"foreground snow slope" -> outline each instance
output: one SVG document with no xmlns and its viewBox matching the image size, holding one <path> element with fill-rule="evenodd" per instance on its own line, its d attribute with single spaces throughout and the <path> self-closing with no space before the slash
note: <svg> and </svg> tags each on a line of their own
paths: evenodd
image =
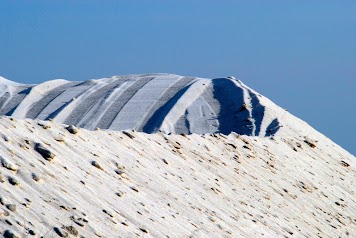
<svg viewBox="0 0 356 238">
<path fill-rule="evenodd" d="M 227 134 L 234 132 L 247 135 L 268 136 L 276 134 L 280 136 L 291 135 L 302 132 L 307 135 L 311 129 L 308 125 L 245 85 L 240 81 L 231 77 L 225 78 L 210 79 L 182 76 L 170 74 L 148 74 L 144 75 L 136 75 L 118 76 L 81 82 L 72 82 L 60 79 L 48 81 L 38 85 L 29 85 L 17 84 L 3 78 L 0 81 L 0 115 L 12 116 L 16 118 L 26 118 L 46 120 L 51 119 L 58 123 L 73 124 L 91 130 L 96 128 L 116 130 L 134 129 L 148 133 L 158 132 L 160 130 L 166 133 L 195 133 L 199 134 L 210 133 L 220 133 Z"/>
<path fill-rule="evenodd" d="M 5 234 L 13 233 L 21 237 L 41 237 L 77 236 L 86 237 L 349 237 L 356 235 L 355 181 L 355 157 L 315 131 L 308 140 L 302 135 L 265 137 L 239 136 L 234 133 L 227 136 L 221 134 L 211 135 L 182 135 L 146 134 L 137 132 L 89 131 L 80 128 L 77 134 L 70 133 L 63 125 L 50 121 L 18 120 L 2 116 L 0 120 L 0 181 L 0 233 Z M 43 153 L 47 148 L 51 153 Z"/>
</svg>

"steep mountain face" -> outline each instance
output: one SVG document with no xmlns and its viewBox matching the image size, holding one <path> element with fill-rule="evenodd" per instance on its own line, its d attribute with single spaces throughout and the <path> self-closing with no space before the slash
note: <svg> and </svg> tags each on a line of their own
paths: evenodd
<svg viewBox="0 0 356 238">
<path fill-rule="evenodd" d="M 123 132 L 78 129 L 48 121 L 19 120 L 2 116 L 0 123 L 0 233 L 6 237 L 182 237 L 351 237 L 356 234 L 355 183 L 356 179 L 355 158 L 325 137 L 314 135 L 317 142 L 298 137 L 259 137 L 231 134 L 182 135 L 150 134 L 129 131 Z"/>
<path fill-rule="evenodd" d="M 219 133 L 228 134 L 232 132 L 245 135 L 268 136 L 278 133 L 287 134 L 298 132 L 307 125 L 264 97 L 232 77 L 212 79 L 186 77 L 169 74 L 147 74 L 142 75 L 114 76 L 116 77 L 78 82 L 72 82 L 64 80 L 56 80 L 48 81 L 38 85 L 20 85 L 4 79 L 0 82 L 0 115 L 5 115 L 17 118 L 26 118 L 46 120 L 51 119 L 57 123 L 71 124 L 91 130 L 98 128 L 116 130 L 134 129 L 148 133 L 153 133 L 160 130 L 166 133 L 182 134 L 197 133 Z M 304 132 L 307 133 L 309 128 L 305 128 Z"/>
</svg>

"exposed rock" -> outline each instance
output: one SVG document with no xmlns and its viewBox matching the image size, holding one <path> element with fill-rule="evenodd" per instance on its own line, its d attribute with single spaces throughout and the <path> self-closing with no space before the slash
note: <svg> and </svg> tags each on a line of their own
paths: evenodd
<svg viewBox="0 0 356 238">
<path fill-rule="evenodd" d="M 10 142 L 10 138 L 6 135 L 3 136 L 4 141 L 9 142 Z"/>
<path fill-rule="evenodd" d="M 20 237 L 16 235 L 16 234 L 9 230 L 5 230 L 4 235 L 3 233 L 4 238 L 18 238 Z"/>
<path fill-rule="evenodd" d="M 136 138 L 135 137 L 134 135 L 126 131 L 122 131 L 122 133 L 132 139 Z"/>
<path fill-rule="evenodd" d="M 74 215 L 69 218 L 75 223 L 81 227 L 84 227 L 85 223 L 89 223 L 87 222 L 89 221 L 84 218 L 81 218 Z"/>
<path fill-rule="evenodd" d="M 345 161 L 341 161 L 342 166 L 347 167 L 351 166 L 346 162 Z"/>
<path fill-rule="evenodd" d="M 14 204 L 8 204 L 7 203 L 6 208 L 13 212 L 17 211 L 16 210 L 16 205 Z"/>
<path fill-rule="evenodd" d="M 0 203 L 1 205 L 5 205 L 6 201 L 6 199 L 4 197 L 0 196 Z"/>
<path fill-rule="evenodd" d="M 17 171 L 18 169 L 18 167 L 13 164 L 8 160 L 4 158 L 4 157 L 0 155 L 0 162 L 4 168 L 5 168 L 12 171 Z"/>
<path fill-rule="evenodd" d="M 79 129 L 73 125 L 70 125 L 66 127 L 67 131 L 71 133 L 72 134 L 77 134 L 79 131 Z"/>
<path fill-rule="evenodd" d="M 121 192 L 114 193 L 118 196 L 121 197 L 125 194 L 122 192 Z"/>
<path fill-rule="evenodd" d="M 102 166 L 96 161 L 92 161 L 91 164 L 95 167 L 101 170 L 104 170 Z"/>
<path fill-rule="evenodd" d="M 247 105 L 244 103 L 243 103 L 239 110 L 239 112 L 241 112 L 247 109 Z"/>
<path fill-rule="evenodd" d="M 0 218 L 4 216 L 8 216 L 11 214 L 7 211 L 2 209 L 0 209 Z"/>
<path fill-rule="evenodd" d="M 171 145 L 176 149 L 178 150 L 182 148 L 181 144 L 179 142 L 170 140 L 171 139 L 167 139 L 167 142 Z"/>
<path fill-rule="evenodd" d="M 10 221 L 11 220 L 6 219 L 5 218 L 5 223 L 6 223 L 11 226 L 14 224 Z"/>
<path fill-rule="evenodd" d="M 43 121 L 39 121 L 38 124 L 40 126 L 44 129 L 47 129 L 51 128 L 50 124 L 47 122 Z"/>
<path fill-rule="evenodd" d="M 59 237 L 69 237 L 69 234 L 65 231 L 60 228 L 56 227 L 55 226 L 54 230 Z"/>
<path fill-rule="evenodd" d="M 59 142 L 64 142 L 65 141 L 65 137 L 61 135 L 57 136 L 54 138 L 54 139 Z"/>
<path fill-rule="evenodd" d="M 138 188 L 131 186 L 133 187 L 130 187 L 133 191 L 138 192 L 140 191 L 137 189 Z"/>
<path fill-rule="evenodd" d="M 78 236 L 79 233 L 75 227 L 71 226 L 64 226 L 63 229 L 64 229 L 70 234 L 74 236 Z"/>
<path fill-rule="evenodd" d="M 118 169 L 120 170 L 124 170 L 126 168 L 122 165 L 117 163 L 115 164 Z"/>
<path fill-rule="evenodd" d="M 314 141 L 308 138 L 305 138 L 304 142 L 310 146 L 311 148 L 315 148 L 316 146 L 316 141 Z"/>
<path fill-rule="evenodd" d="M 43 179 L 41 177 L 34 173 L 32 173 L 32 179 L 36 181 L 37 182 L 41 181 Z"/>
<path fill-rule="evenodd" d="M 142 232 L 147 233 L 148 233 L 148 230 L 144 228 L 139 228 Z"/>
<path fill-rule="evenodd" d="M 231 143 L 227 143 L 227 145 L 231 146 L 233 149 L 237 149 L 236 145 L 235 145 Z"/>
<path fill-rule="evenodd" d="M 111 217 L 113 217 L 113 214 L 110 212 L 104 209 L 102 211 L 106 214 L 110 216 Z"/>
<path fill-rule="evenodd" d="M 188 135 L 185 133 L 181 133 L 180 135 L 186 138 L 188 138 Z"/>
<path fill-rule="evenodd" d="M 9 177 L 8 180 L 10 184 L 16 186 L 20 185 L 19 179 L 18 181 L 17 179 L 13 177 Z"/>
<path fill-rule="evenodd" d="M 122 225 L 127 226 L 129 225 L 125 222 L 121 222 Z"/>
<path fill-rule="evenodd" d="M 35 146 L 35 150 L 45 159 L 49 161 L 53 160 L 55 156 L 55 154 L 50 151 L 50 150 L 46 148 L 40 143 L 36 143 Z"/>
<path fill-rule="evenodd" d="M 127 174 L 122 170 L 118 169 L 114 171 L 123 178 L 128 178 Z"/>
</svg>

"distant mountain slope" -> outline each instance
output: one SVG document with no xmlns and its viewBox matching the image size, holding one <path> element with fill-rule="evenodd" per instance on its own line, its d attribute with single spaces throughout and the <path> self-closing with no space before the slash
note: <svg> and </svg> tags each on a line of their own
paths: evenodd
<svg viewBox="0 0 356 238">
<path fill-rule="evenodd" d="M 56 122 L 75 125 L 91 130 L 96 128 L 116 130 L 134 129 L 149 133 L 156 132 L 160 130 L 166 133 L 199 133 L 219 133 L 228 134 L 232 132 L 248 135 L 268 136 L 276 134 L 282 135 L 298 133 L 307 134 L 312 129 L 304 122 L 296 118 L 264 97 L 232 77 L 212 79 L 179 76 L 170 74 L 148 74 L 144 75 L 131 75 L 78 82 L 72 82 L 64 80 L 56 80 L 48 81 L 38 85 L 27 85 L 17 84 L 3 78 L 0 82 L 0 115 L 12 116 L 16 118 L 26 118 L 46 120 L 51 119 Z"/>
<path fill-rule="evenodd" d="M 313 131 L 309 136 L 314 140 L 303 138 L 299 135 L 264 137 L 240 136 L 235 133 L 226 136 L 221 134 L 185 135 L 148 134 L 129 131 L 125 132 L 78 129 L 48 121 L 19 120 L 0 116 L 0 234 L 7 237 L 173 237 L 353 237 L 356 232 L 356 202 L 355 198 L 356 162 L 354 157 L 324 136 Z"/>
</svg>

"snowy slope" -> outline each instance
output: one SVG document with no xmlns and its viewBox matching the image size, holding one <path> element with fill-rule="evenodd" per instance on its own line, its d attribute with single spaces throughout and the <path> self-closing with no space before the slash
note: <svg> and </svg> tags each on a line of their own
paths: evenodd
<svg viewBox="0 0 356 238">
<path fill-rule="evenodd" d="M 0 115 L 7 115 L 0 118 L 0 233 L 7 237 L 246 237 L 352 237 L 356 234 L 355 157 L 301 120 L 295 117 L 266 98 L 232 77 L 212 79 L 189 77 L 167 74 L 147 74 L 122 76 L 77 82 L 56 79 L 37 85 L 23 85 L 0 77 Z M 77 134 L 69 132 L 66 125 L 76 125 L 81 128 Z"/>
<path fill-rule="evenodd" d="M 297 133 L 308 134 L 312 129 L 304 122 L 293 116 L 264 97 L 232 77 L 212 79 L 179 76 L 170 74 L 148 74 L 144 75 L 131 75 L 78 82 L 72 82 L 64 80 L 51 80 L 38 85 L 20 85 L 4 79 L 0 80 L 0 115 L 12 116 L 16 118 L 28 118 L 45 120 L 50 119 L 59 123 L 71 124 L 91 130 L 98 128 L 116 130 L 134 129 L 148 133 L 154 133 L 160 130 L 166 133 L 187 134 L 219 133 L 228 134 L 232 132 L 248 135 L 268 136 L 276 134 L 280 136 Z"/>
<path fill-rule="evenodd" d="M 299 134 L 269 137 L 238 136 L 235 132 L 227 136 L 221 134 L 185 135 L 146 134 L 137 132 L 93 131 L 82 129 L 76 134 L 69 133 L 66 126 L 50 121 L 19 120 L 7 117 L 0 117 L 0 234 L 15 234 L 19 237 L 94 237 L 353 237 L 356 233 L 355 158 L 321 134 L 312 131 L 308 140 Z M 168 119 L 176 116 L 180 109 L 176 108 Z M 43 146 L 42 155 L 38 152 Z M 50 153 L 43 153 L 47 149 Z"/>
</svg>

